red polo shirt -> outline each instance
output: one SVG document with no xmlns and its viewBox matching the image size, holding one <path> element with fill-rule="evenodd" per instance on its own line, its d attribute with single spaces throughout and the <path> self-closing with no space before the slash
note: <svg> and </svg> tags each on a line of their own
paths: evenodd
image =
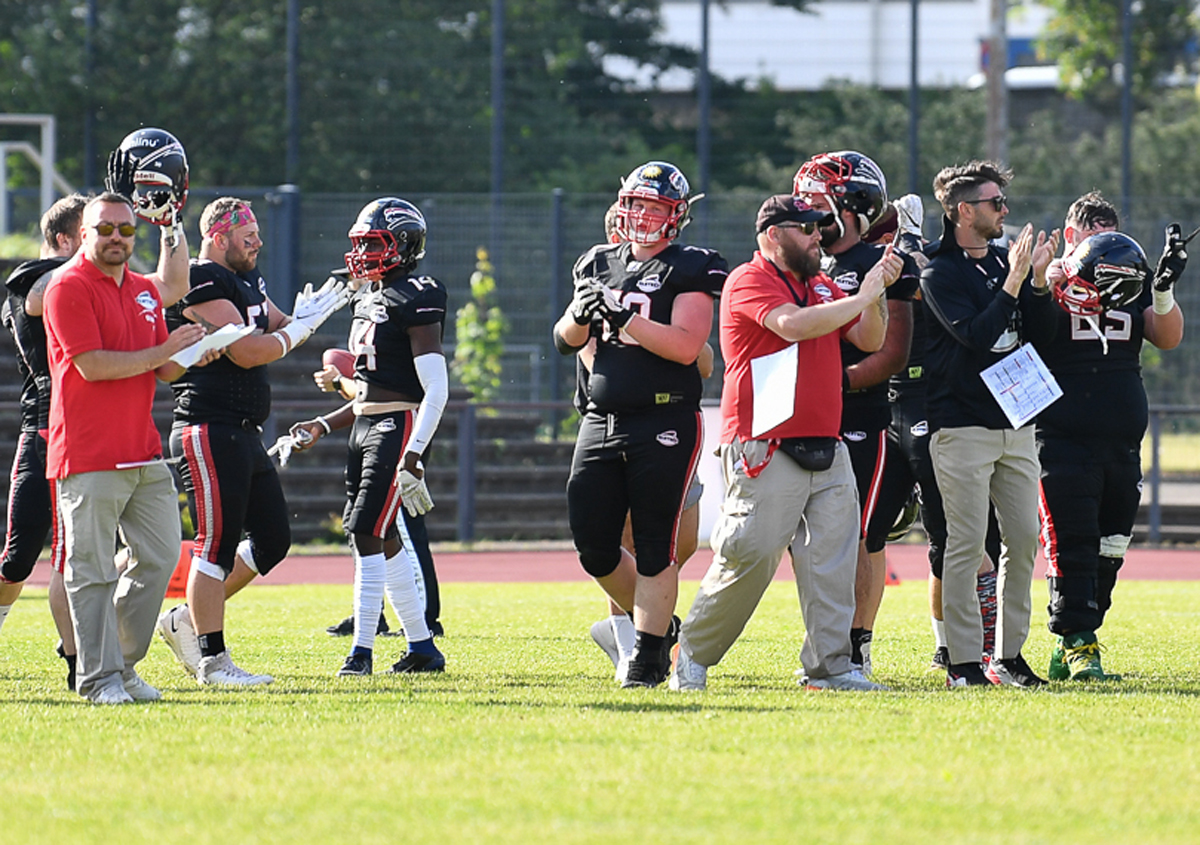
<svg viewBox="0 0 1200 845">
<path fill-rule="evenodd" d="M 69 262 L 46 289 L 44 313 L 52 386 L 47 475 L 56 479 L 84 472 L 115 470 L 118 464 L 148 461 L 162 455 L 161 439 L 150 415 L 157 381 L 153 372 L 118 380 L 87 382 L 71 362 L 76 355 L 96 350 L 134 351 L 162 344 L 168 335 L 158 291 L 149 279 L 126 268 L 121 286 L 79 253 Z"/>
<path fill-rule="evenodd" d="M 764 326 L 767 314 L 783 304 L 814 305 L 839 299 L 845 295 L 823 273 L 804 282 L 778 269 L 757 250 L 751 262 L 738 266 L 729 275 L 721 294 L 719 338 L 725 371 L 721 404 L 722 420 L 721 443 L 731 443 L 736 436 L 743 440 L 797 437 L 839 437 L 842 401 L 840 337 L 858 321 L 857 317 L 837 331 L 798 343 L 794 414 L 790 419 L 752 439 L 753 397 L 752 360 L 786 349 L 791 343 Z"/>
</svg>

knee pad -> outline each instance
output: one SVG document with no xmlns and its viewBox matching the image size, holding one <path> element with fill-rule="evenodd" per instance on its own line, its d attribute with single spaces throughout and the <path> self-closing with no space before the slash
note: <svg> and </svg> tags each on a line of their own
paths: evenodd
<svg viewBox="0 0 1200 845">
<path fill-rule="evenodd" d="M 192 562 L 192 566 L 196 571 L 205 576 L 213 579 L 222 582 L 226 579 L 227 573 L 217 564 L 197 558 L 193 558 Z"/>
<path fill-rule="evenodd" d="M 577 551 L 582 568 L 590 576 L 594 578 L 601 578 L 612 574 L 617 568 L 621 559 L 619 546 L 615 555 L 610 552 L 604 552 L 592 549 L 578 549 Z"/>
<path fill-rule="evenodd" d="M 650 554 L 644 555 L 640 553 L 637 557 L 637 571 L 639 575 L 646 577 L 653 577 L 658 575 L 667 570 L 673 563 L 668 554 Z"/>
<path fill-rule="evenodd" d="M 16 584 L 25 582 L 32 574 L 36 561 L 36 554 L 31 561 L 16 561 L 10 558 L 5 560 L 0 565 L 0 583 Z"/>
</svg>

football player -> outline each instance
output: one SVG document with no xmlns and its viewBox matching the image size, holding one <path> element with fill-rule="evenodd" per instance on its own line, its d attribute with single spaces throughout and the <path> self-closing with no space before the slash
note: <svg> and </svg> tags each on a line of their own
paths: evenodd
<svg viewBox="0 0 1200 845">
<path fill-rule="evenodd" d="M 335 412 L 293 425 L 291 431 L 302 451 L 333 430 L 351 427 L 346 475 L 347 501 L 342 524 L 349 535 L 355 560 L 354 643 L 338 675 L 361 676 L 373 673 L 373 650 L 379 614 L 385 592 L 400 620 L 408 642 L 407 652 L 391 666 L 390 673 L 443 672 L 446 660 L 434 643 L 414 574 L 414 563 L 401 542 L 395 520 L 401 503 L 412 514 L 424 514 L 434 505 L 425 483 L 421 457 L 438 427 L 448 396 L 448 377 L 442 345 L 448 295 L 443 284 L 432 277 L 414 272 L 425 253 L 427 225 L 418 207 L 400 198 L 386 197 L 368 203 L 349 232 L 352 248 L 345 258 L 352 279 L 366 281 L 356 292 L 348 348 L 355 357 L 355 397 Z"/>
<path fill-rule="evenodd" d="M 891 415 L 888 403 L 887 379 L 902 370 L 908 359 L 913 328 L 912 301 L 919 285 L 919 269 L 907 254 L 899 279 L 887 289 L 889 319 L 883 349 L 868 353 L 842 340 L 843 386 L 842 437 L 848 448 L 858 488 L 862 533 L 855 591 L 856 608 L 851 635 L 853 664 L 870 676 L 873 628 L 886 581 L 885 542 L 893 520 L 873 520 L 886 461 L 886 438 Z M 798 169 L 793 181 L 793 193 L 817 209 L 833 213 L 833 221 L 821 229 L 822 269 L 847 295 L 856 293 L 866 273 L 881 260 L 886 246 L 864 242 L 863 237 L 888 208 L 886 178 L 871 158 L 852 150 L 815 155 Z"/>
<path fill-rule="evenodd" d="M 1068 209 L 1064 226 L 1065 257 L 1051 265 L 1047 273 L 1061 307 L 1056 339 L 1040 351 L 1063 391 L 1063 396 L 1037 417 L 1041 473 L 1040 498 L 1041 540 L 1048 565 L 1049 629 L 1059 637 L 1047 670 L 1050 680 L 1119 680 L 1103 668 L 1097 634 L 1112 603 L 1113 591 L 1131 536 L 1141 491 L 1140 447 L 1148 422 L 1147 398 L 1140 375 L 1140 351 L 1144 340 L 1163 350 L 1175 348 L 1182 341 L 1184 318 L 1172 290 L 1185 268 L 1187 255 L 1179 224 L 1168 225 L 1163 253 L 1152 276 L 1140 245 L 1118 232 L 1119 214 L 1097 191 L 1078 198 Z"/>
<path fill-rule="evenodd" d="M 618 195 L 615 232 L 618 243 L 594 246 L 574 266 L 575 296 L 552 330 L 557 349 L 564 354 L 576 354 L 596 338 L 587 397 L 567 487 L 570 526 L 581 564 L 621 610 L 634 616 L 635 644 L 622 687 L 654 687 L 666 680 L 678 624 L 673 617 L 678 588 L 676 531 L 702 446 L 701 379 L 696 361 L 712 327 L 713 305 L 728 273 L 727 263 L 717 252 L 675 243 L 690 218 L 690 207 L 697 199 L 680 169 L 668 163 L 655 161 L 639 166 L 624 181 Z M 629 513 L 637 561 L 621 551 L 622 528 Z"/>
</svg>

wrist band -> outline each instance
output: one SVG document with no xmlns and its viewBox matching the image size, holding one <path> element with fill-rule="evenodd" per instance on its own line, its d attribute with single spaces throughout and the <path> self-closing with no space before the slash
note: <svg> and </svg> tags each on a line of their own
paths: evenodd
<svg viewBox="0 0 1200 845">
<path fill-rule="evenodd" d="M 1172 288 L 1168 288 L 1166 291 L 1153 290 L 1153 310 L 1155 314 L 1161 316 L 1170 312 L 1175 307 L 1175 299 Z"/>
<path fill-rule="evenodd" d="M 332 429 L 329 423 L 324 416 L 318 416 L 315 421 L 321 425 L 324 430 L 325 434 L 330 434 Z"/>
</svg>

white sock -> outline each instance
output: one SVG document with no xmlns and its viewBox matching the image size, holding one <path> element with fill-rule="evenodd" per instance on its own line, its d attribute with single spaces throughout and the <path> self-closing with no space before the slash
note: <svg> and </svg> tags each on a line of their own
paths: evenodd
<svg viewBox="0 0 1200 845">
<path fill-rule="evenodd" d="M 399 618 L 408 642 L 417 642 L 429 639 L 431 635 L 424 618 L 424 603 L 417 589 L 414 572 L 417 567 L 403 548 L 399 553 L 386 561 L 386 591 L 388 599 Z"/>
<path fill-rule="evenodd" d="M 355 631 L 353 644 L 355 648 L 373 649 L 380 613 L 382 609 L 385 577 L 386 577 L 386 561 L 383 553 L 362 556 L 355 554 L 354 605 Z"/>
<path fill-rule="evenodd" d="M 13 605 L 8 605 L 6 606 L 0 606 L 0 628 L 2 628 L 4 622 L 12 608 Z"/>
<path fill-rule="evenodd" d="M 618 648 L 619 657 L 627 660 L 631 658 L 634 650 L 636 639 L 636 630 L 632 621 L 627 614 L 622 613 L 610 616 L 610 623 Z"/>
<path fill-rule="evenodd" d="M 939 648 L 948 646 L 945 631 L 945 624 L 944 620 L 939 620 L 931 616 L 932 628 L 935 640 L 935 646 Z"/>
<path fill-rule="evenodd" d="M 422 614 L 427 609 L 428 605 L 427 593 L 420 562 L 417 557 L 411 537 L 408 531 L 403 512 L 397 515 L 396 521 L 402 544 L 402 552 L 413 550 L 409 556 L 417 591 L 421 601 Z"/>
</svg>

